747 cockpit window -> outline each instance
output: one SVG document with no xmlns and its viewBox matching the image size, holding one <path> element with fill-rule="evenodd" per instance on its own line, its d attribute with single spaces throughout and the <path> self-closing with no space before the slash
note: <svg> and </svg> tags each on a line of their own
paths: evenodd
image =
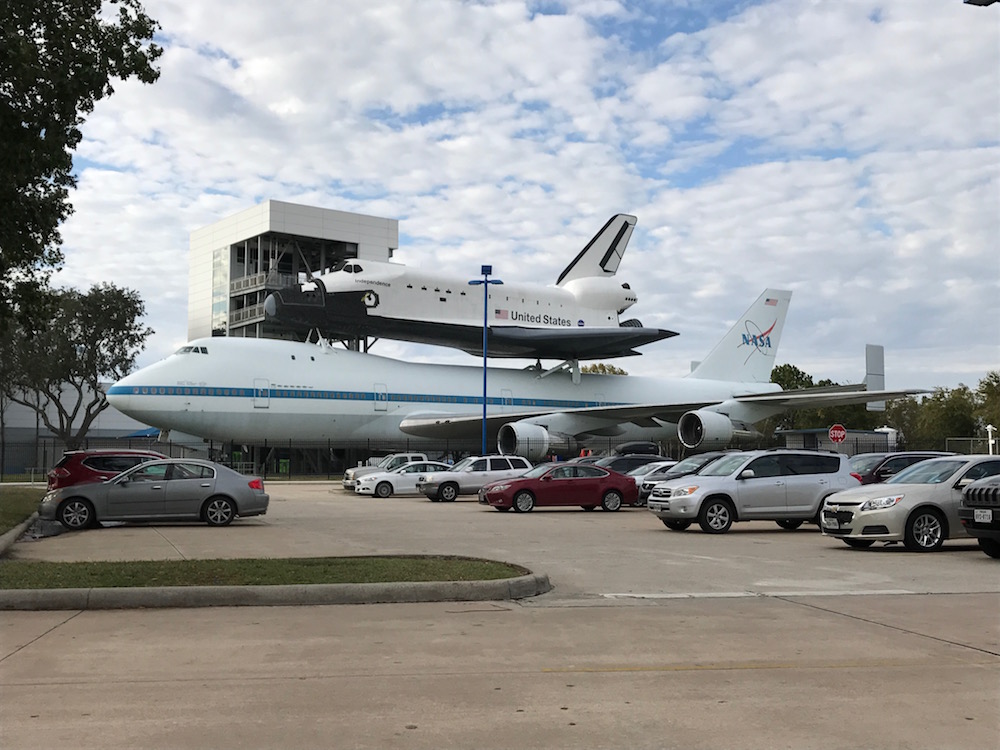
<svg viewBox="0 0 1000 750">
<path fill-rule="evenodd" d="M 177 350 L 176 354 L 185 354 L 189 353 L 208 354 L 207 347 L 203 346 L 185 346 Z"/>
</svg>

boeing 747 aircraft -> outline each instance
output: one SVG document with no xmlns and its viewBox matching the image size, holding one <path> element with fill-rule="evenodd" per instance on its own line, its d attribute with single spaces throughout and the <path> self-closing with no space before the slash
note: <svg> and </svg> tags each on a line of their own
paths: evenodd
<svg viewBox="0 0 1000 750">
<path fill-rule="evenodd" d="M 411 448 L 419 448 L 422 440 L 475 439 L 482 429 L 483 371 L 481 367 L 412 363 L 315 344 L 252 338 L 210 338 L 193 341 L 162 361 L 129 375 L 109 388 L 108 399 L 120 411 L 151 426 L 223 441 L 397 440 L 406 434 Z M 735 435 L 754 433 L 754 423 L 788 409 L 881 401 L 921 392 L 913 390 L 867 390 L 862 386 L 784 392 L 769 380 L 792 293 L 768 288 L 697 367 L 685 377 L 666 378 L 588 374 L 557 368 L 552 370 L 491 368 L 488 372 L 487 423 L 501 451 L 537 460 L 553 453 L 574 454 L 596 437 L 615 436 L 625 440 L 663 440 L 677 436 L 689 447 L 726 445 Z"/>
<path fill-rule="evenodd" d="M 674 331 L 642 327 L 638 320 L 619 321 L 620 314 L 637 302 L 629 284 L 616 281 L 615 275 L 636 222 L 635 216 L 620 214 L 612 217 L 561 273 L 555 285 L 505 283 L 490 286 L 486 316 L 489 326 L 487 347 L 489 356 L 555 359 L 605 359 L 637 354 L 635 347 L 677 335 Z M 327 338 L 381 337 L 458 348 L 481 356 L 485 303 L 481 287 L 470 287 L 468 278 L 457 276 L 449 269 L 419 270 L 395 263 L 350 258 L 341 262 L 331 271 L 294 288 L 273 292 L 265 301 L 265 315 L 273 320 L 319 331 Z"/>
</svg>

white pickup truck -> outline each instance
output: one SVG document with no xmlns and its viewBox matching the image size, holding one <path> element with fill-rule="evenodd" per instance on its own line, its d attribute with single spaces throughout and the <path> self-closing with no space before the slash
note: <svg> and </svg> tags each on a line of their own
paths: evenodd
<svg viewBox="0 0 1000 750">
<path fill-rule="evenodd" d="M 394 453 L 384 457 L 375 464 L 349 468 L 345 471 L 342 482 L 344 489 L 355 490 L 358 478 L 367 474 L 379 471 L 388 471 L 409 462 L 418 461 L 427 461 L 427 456 L 423 453 Z"/>
</svg>

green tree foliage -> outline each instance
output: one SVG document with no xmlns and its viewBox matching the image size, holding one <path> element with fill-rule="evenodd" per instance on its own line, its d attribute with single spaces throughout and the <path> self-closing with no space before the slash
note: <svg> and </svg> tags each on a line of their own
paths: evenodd
<svg viewBox="0 0 1000 750">
<path fill-rule="evenodd" d="M 0 8 L 0 177 L 0 331 L 8 325 L 15 312 L 36 309 L 43 296 L 50 271 L 61 263 L 59 226 L 73 211 L 67 195 L 77 182 L 72 173 L 72 154 L 82 138 L 80 128 L 97 101 L 114 93 L 111 81 L 135 77 L 146 84 L 155 81 L 160 73 L 152 66 L 163 50 L 150 42 L 159 25 L 147 16 L 137 0 L 5 0 Z"/>
<path fill-rule="evenodd" d="M 593 363 L 595 364 L 582 366 L 580 372 L 590 374 L 615 375 L 628 375 L 628 372 L 613 365 L 609 365 L 604 363 Z"/>
<path fill-rule="evenodd" d="M 94 420 L 109 405 L 100 382 L 120 379 L 131 371 L 152 330 L 141 322 L 145 306 L 136 292 L 101 283 L 85 294 L 71 289 L 47 293 L 45 300 L 51 315 L 48 333 L 18 329 L 16 324 L 9 327 L 8 334 L 0 337 L 0 359 L 6 364 L 0 370 L 0 386 L 8 399 L 34 410 L 48 429 L 71 449 L 79 446 Z"/>
<path fill-rule="evenodd" d="M 992 425 L 1000 431 L 1000 370 L 994 370 L 987 373 L 985 377 L 979 382 L 976 392 L 977 406 L 975 415 L 980 422 L 981 429 L 985 431 L 986 425 Z"/>
</svg>

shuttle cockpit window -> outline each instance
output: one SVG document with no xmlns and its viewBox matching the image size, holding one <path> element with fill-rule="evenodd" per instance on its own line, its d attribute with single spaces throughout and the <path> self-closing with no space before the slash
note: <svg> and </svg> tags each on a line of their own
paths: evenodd
<svg viewBox="0 0 1000 750">
<path fill-rule="evenodd" d="M 340 260 L 332 266 L 331 272 L 335 272 L 342 271 L 346 273 L 359 273 L 363 271 L 363 268 L 351 259 Z"/>
</svg>

